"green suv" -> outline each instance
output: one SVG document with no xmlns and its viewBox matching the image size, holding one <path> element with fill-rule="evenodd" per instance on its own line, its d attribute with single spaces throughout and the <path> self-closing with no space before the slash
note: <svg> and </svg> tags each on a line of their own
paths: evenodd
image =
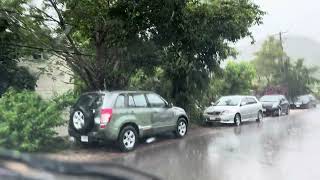
<svg viewBox="0 0 320 180">
<path fill-rule="evenodd" d="M 76 104 L 70 110 L 69 130 L 69 135 L 73 137 L 78 141 L 84 144 L 101 141 L 113 141 L 118 143 L 121 151 L 130 151 L 134 149 L 139 138 L 147 137 L 166 132 L 174 132 L 177 137 L 182 137 L 186 135 L 189 121 L 186 113 L 182 108 L 174 107 L 157 94 L 152 92 L 140 91 L 116 91 L 108 92 L 91 92 L 81 95 Z"/>
</svg>

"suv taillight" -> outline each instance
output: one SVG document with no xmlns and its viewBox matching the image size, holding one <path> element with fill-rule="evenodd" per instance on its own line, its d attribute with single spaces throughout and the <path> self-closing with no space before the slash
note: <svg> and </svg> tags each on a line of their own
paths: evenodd
<svg viewBox="0 0 320 180">
<path fill-rule="evenodd" d="M 105 128 L 108 123 L 110 122 L 112 115 L 112 110 L 111 108 L 107 108 L 105 109 L 101 109 L 100 125 L 100 128 Z"/>
</svg>

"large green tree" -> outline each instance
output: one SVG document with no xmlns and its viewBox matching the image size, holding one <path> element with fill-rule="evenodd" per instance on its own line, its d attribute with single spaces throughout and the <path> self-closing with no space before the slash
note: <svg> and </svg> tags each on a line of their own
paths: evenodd
<svg viewBox="0 0 320 180">
<path fill-rule="evenodd" d="M 218 1 L 214 0 L 209 3 L 202 3 L 190 1 L 183 6 L 181 11 L 178 11 L 172 19 L 170 26 L 164 28 L 162 37 L 168 38 L 163 41 L 166 48 L 162 53 L 163 59 L 161 66 L 164 71 L 166 77 L 171 83 L 171 90 L 170 97 L 174 102 L 190 111 L 194 108 L 197 108 L 197 102 L 206 92 L 209 84 L 211 75 L 217 73 L 220 68 L 220 63 L 230 55 L 234 55 L 234 51 L 229 45 L 230 42 L 235 42 L 243 37 L 252 35 L 248 29 L 252 25 L 261 23 L 261 17 L 263 13 L 257 6 L 249 1 Z"/>
<path fill-rule="evenodd" d="M 244 0 L 227 1 L 213 0 L 208 3 L 189 0 L 170 0 L 150 1 L 144 0 L 136 1 L 114 0 L 98 0 L 94 1 L 82 0 L 45 0 L 41 7 L 29 6 L 29 13 L 35 16 L 34 21 L 54 31 L 54 41 L 51 34 L 48 45 L 55 46 L 64 50 L 58 54 L 63 56 L 70 66 L 86 83 L 92 89 L 116 88 L 121 87 L 121 76 L 138 68 L 156 64 L 161 60 L 169 59 L 168 66 L 175 65 L 181 61 L 185 62 L 183 69 L 193 65 L 200 70 L 209 71 L 222 60 L 232 52 L 227 42 L 234 42 L 243 37 L 251 35 L 248 29 L 252 25 L 261 23 L 261 17 L 263 13 L 258 7 L 250 1 Z M 48 27 L 48 21 L 55 24 Z M 171 62 L 173 57 L 177 63 Z M 198 62 L 193 64 L 189 62 Z"/>
<path fill-rule="evenodd" d="M 274 75 L 278 74 L 279 71 L 281 74 L 281 65 L 283 60 L 287 59 L 287 55 L 286 54 L 281 47 L 281 45 L 280 41 L 271 36 L 263 43 L 261 49 L 257 52 L 255 54 L 255 58 L 253 61 L 254 64 L 258 73 L 259 82 L 262 83 L 265 81 L 269 84 L 275 79 Z"/>
</svg>

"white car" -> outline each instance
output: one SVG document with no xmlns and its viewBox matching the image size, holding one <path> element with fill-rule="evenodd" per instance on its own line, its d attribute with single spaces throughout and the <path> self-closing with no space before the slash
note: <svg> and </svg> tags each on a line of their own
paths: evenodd
<svg viewBox="0 0 320 180">
<path fill-rule="evenodd" d="M 263 118 L 263 109 L 262 104 L 258 101 L 256 97 L 252 96 L 243 96 L 238 95 L 234 96 L 226 96 L 222 97 L 215 103 L 211 106 L 205 109 L 204 114 L 203 112 L 204 120 L 205 124 L 216 122 L 223 123 L 232 123 L 237 126 L 241 125 L 241 122 L 255 120 L 253 121 L 261 122 Z"/>
</svg>

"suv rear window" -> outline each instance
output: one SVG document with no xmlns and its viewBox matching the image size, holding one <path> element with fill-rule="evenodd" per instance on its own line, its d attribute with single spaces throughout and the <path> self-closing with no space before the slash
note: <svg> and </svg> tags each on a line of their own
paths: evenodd
<svg viewBox="0 0 320 180">
<path fill-rule="evenodd" d="M 91 94 L 86 94 L 81 96 L 77 102 L 75 106 L 80 107 L 89 108 L 89 107 L 93 108 L 97 108 L 97 107 L 101 106 L 102 102 L 102 96 L 101 94 L 93 93 Z"/>
</svg>

